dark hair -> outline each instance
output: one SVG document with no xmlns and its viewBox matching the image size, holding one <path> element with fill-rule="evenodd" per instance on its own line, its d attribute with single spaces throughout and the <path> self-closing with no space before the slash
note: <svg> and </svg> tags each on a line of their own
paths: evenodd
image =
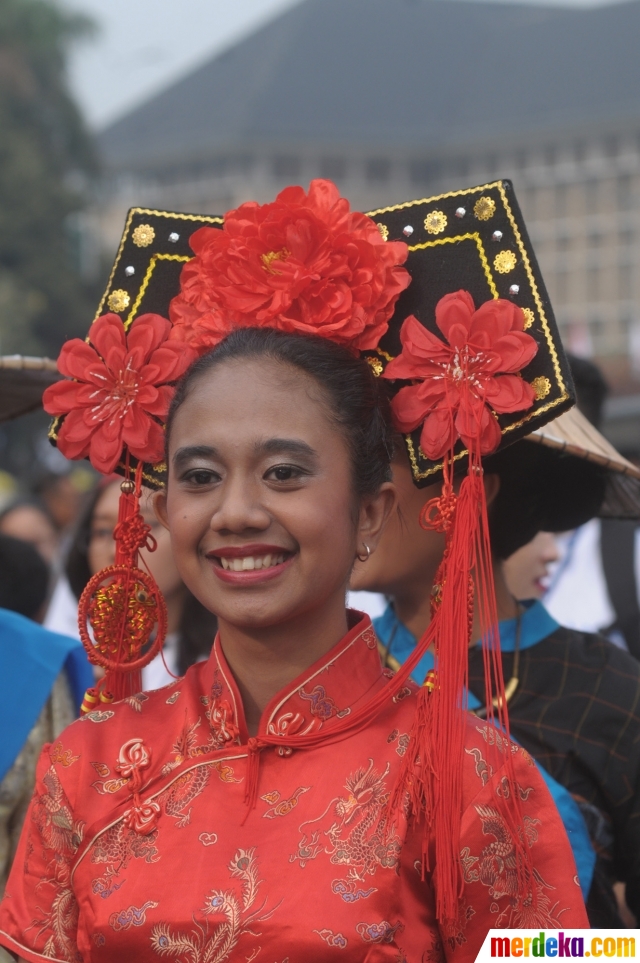
<svg viewBox="0 0 640 963">
<path fill-rule="evenodd" d="M 188 667 L 209 654 L 217 631 L 217 619 L 187 590 L 178 628 L 177 670 L 180 675 L 184 674 Z M 104 491 L 106 486 L 99 486 L 90 493 L 79 519 L 68 550 L 65 572 L 74 595 L 79 599 L 92 574 L 88 560 L 88 552 L 93 515 L 97 504 Z"/>
<path fill-rule="evenodd" d="M 595 427 L 600 427 L 604 403 L 609 393 L 609 386 L 598 366 L 589 360 L 572 355 L 567 354 L 576 391 L 577 407 Z"/>
<path fill-rule="evenodd" d="M 35 619 L 45 602 L 48 594 L 49 568 L 38 552 L 31 544 L 0 533 L 0 607 L 16 612 L 31 619 Z"/>
<path fill-rule="evenodd" d="M 576 528 L 597 514 L 604 500 L 607 480 L 605 468 L 584 459 L 524 439 L 485 459 L 485 473 L 500 476 L 500 489 L 489 511 L 489 520 L 491 545 L 495 557 L 503 561 L 519 548 L 526 544 L 540 531 L 560 532 Z"/>
<path fill-rule="evenodd" d="M 327 339 L 305 334 L 287 333 L 272 329 L 244 328 L 233 332 L 211 351 L 194 362 L 177 387 L 167 419 L 166 443 L 168 448 L 171 429 L 176 412 L 188 396 L 196 381 L 206 373 L 225 362 L 234 360 L 264 358 L 298 369 L 313 378 L 325 391 L 330 415 L 347 440 L 352 459 L 354 491 L 357 498 L 376 493 L 382 483 L 391 478 L 390 462 L 393 445 L 387 394 L 366 360 L 353 355 L 345 348 Z"/>
</svg>

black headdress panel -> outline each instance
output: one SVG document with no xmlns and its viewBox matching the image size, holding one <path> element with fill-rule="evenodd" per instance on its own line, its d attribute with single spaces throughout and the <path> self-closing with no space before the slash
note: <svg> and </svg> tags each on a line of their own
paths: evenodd
<svg viewBox="0 0 640 963">
<path fill-rule="evenodd" d="M 522 308 L 525 316 L 525 330 L 538 341 L 538 353 L 522 374 L 534 387 L 536 402 L 528 412 L 498 416 L 504 448 L 557 416 L 575 403 L 573 384 L 546 289 L 510 181 L 499 181 L 478 187 L 449 193 L 370 212 L 385 240 L 405 240 L 409 246 L 408 268 L 413 281 L 399 299 L 390 328 L 369 360 L 378 374 L 401 351 L 400 330 L 405 317 L 412 314 L 429 330 L 442 338 L 435 322 L 435 306 L 444 295 L 463 289 L 471 294 L 477 308 L 486 301 L 497 298 L 509 299 Z M 416 485 L 423 487 L 436 481 L 441 466 L 429 460 L 419 448 L 420 429 L 405 437 Z M 460 443 L 457 457 L 462 459 L 466 453 Z"/>
</svg>

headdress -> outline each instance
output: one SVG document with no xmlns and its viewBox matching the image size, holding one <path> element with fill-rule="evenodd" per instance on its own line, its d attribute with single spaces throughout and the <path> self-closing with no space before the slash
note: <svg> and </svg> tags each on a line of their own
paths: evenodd
<svg viewBox="0 0 640 963">
<path fill-rule="evenodd" d="M 489 708 L 497 703 L 497 721 L 508 731 L 504 702 L 482 471 L 482 457 L 541 427 L 574 404 L 571 379 L 548 300 L 510 184 L 502 182 L 381 210 L 367 216 L 353 212 L 330 181 L 313 181 L 309 191 L 289 187 L 271 204 L 246 203 L 220 219 L 136 209 L 130 212 L 109 284 L 87 341 L 71 341 L 62 350 L 59 369 L 72 379 L 47 391 L 44 407 L 56 416 L 50 437 L 68 457 L 89 457 L 100 470 L 124 473 L 115 567 L 93 577 L 80 602 L 81 631 L 88 651 L 110 671 L 98 698 L 126 694 L 137 680 L 121 681 L 155 652 L 163 627 L 161 595 L 136 564 L 139 547 L 149 539 L 136 506 L 142 482 L 157 487 L 163 476 L 162 424 L 175 384 L 193 357 L 210 349 L 237 326 L 266 327 L 324 336 L 366 356 L 375 373 L 389 380 L 395 391 L 392 404 L 397 426 L 405 435 L 417 484 L 443 479 L 443 493 L 423 508 L 422 523 L 446 532 L 446 550 L 437 581 L 431 625 L 413 655 L 385 688 L 327 732 L 292 737 L 298 749 L 337 739 L 367 724 L 403 685 L 428 645 L 436 646 L 436 670 L 423 689 L 402 776 L 390 803 L 391 816 L 411 805 L 416 814 L 427 810 L 435 836 L 439 919 L 454 920 L 460 880 L 459 840 L 464 719 L 460 711 L 474 598 L 480 606 L 485 632 Z M 517 841 L 517 876 L 522 894 L 531 888 L 526 839 L 520 831 L 518 794 L 513 783 L 501 800 Z M 255 804 L 259 756 L 265 745 L 282 745 L 277 736 L 250 739 L 246 803 Z M 455 468 L 467 469 L 458 494 L 453 487 Z M 152 652 L 144 651 L 156 629 Z"/>
</svg>

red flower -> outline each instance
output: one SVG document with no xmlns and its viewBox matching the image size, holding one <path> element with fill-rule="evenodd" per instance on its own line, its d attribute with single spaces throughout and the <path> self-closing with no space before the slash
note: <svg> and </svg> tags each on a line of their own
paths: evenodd
<svg viewBox="0 0 640 963">
<path fill-rule="evenodd" d="M 115 469 L 125 444 L 136 458 L 153 463 L 162 459 L 164 450 L 164 433 L 158 420 L 166 417 L 174 389 L 168 385 L 182 376 L 196 354 L 184 345 L 166 342 L 171 327 L 169 321 L 155 314 L 140 315 L 126 333 L 121 318 L 114 314 L 106 314 L 95 320 L 89 332 L 89 343 L 75 338 L 63 346 L 58 362 L 59 372 L 75 380 L 58 382 L 45 390 L 43 400 L 44 410 L 53 415 L 65 415 L 57 440 L 58 447 L 68 459 L 88 457 L 98 471 L 108 474 Z"/>
<path fill-rule="evenodd" d="M 467 448 L 479 446 L 480 454 L 487 454 L 497 449 L 502 434 L 493 412 L 505 413 L 525 410 L 531 407 L 535 397 L 533 388 L 516 374 L 531 362 L 537 351 L 535 339 L 522 331 L 524 319 L 522 310 L 507 300 L 498 299 L 486 302 L 477 310 L 470 294 L 464 290 L 445 295 L 436 305 L 436 323 L 447 342 L 429 332 L 414 316 L 407 317 L 401 329 L 402 353 L 386 366 L 383 377 L 391 379 L 411 379 L 418 383 L 400 389 L 391 404 L 396 424 L 401 432 L 408 433 L 424 422 L 420 442 L 423 451 L 429 459 L 439 459 L 461 438 Z"/>
<path fill-rule="evenodd" d="M 337 187 L 328 180 L 313 180 L 307 195 L 301 187 L 290 187 L 281 192 L 273 203 L 261 205 L 251 201 L 226 214 L 223 230 L 204 227 L 194 233 L 189 242 L 196 256 L 181 271 L 181 292 L 171 303 L 170 316 L 174 326 L 170 338 L 191 342 L 199 351 L 213 347 L 235 328 L 253 326 L 277 328 L 284 331 L 317 334 L 357 350 L 375 347 L 386 330 L 399 294 L 409 285 L 410 275 L 400 265 L 407 259 L 407 246 L 401 242 L 384 242 L 374 222 L 362 213 L 350 212 L 348 200 L 340 198 Z"/>
</svg>

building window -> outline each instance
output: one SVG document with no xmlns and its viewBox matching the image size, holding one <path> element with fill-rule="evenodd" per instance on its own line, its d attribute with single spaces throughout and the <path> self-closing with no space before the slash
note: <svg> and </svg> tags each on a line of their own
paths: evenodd
<svg viewBox="0 0 640 963">
<path fill-rule="evenodd" d="M 619 242 L 620 246 L 627 247 L 633 245 L 635 238 L 635 233 L 632 227 L 625 226 L 620 229 L 619 234 Z"/>
<path fill-rule="evenodd" d="M 593 249 L 597 249 L 602 246 L 603 237 L 601 233 L 594 231 L 587 236 L 587 241 L 589 248 Z"/>
<path fill-rule="evenodd" d="M 320 160 L 320 171 L 322 177 L 334 180 L 339 180 L 344 178 L 346 174 L 346 162 L 344 158 L 334 157 L 327 157 Z"/>
<path fill-rule="evenodd" d="M 273 158 L 273 173 L 275 177 L 279 179 L 292 178 L 296 178 L 299 176 L 301 167 L 300 159 L 294 156 L 288 155 L 282 155 Z"/>
<path fill-rule="evenodd" d="M 630 300 L 633 296 L 633 268 L 631 264 L 625 263 L 618 266 L 618 300 Z"/>
<path fill-rule="evenodd" d="M 557 184 L 555 188 L 554 208 L 554 213 L 556 217 L 562 217 L 566 215 L 567 211 L 567 199 L 568 191 L 566 185 L 562 184 Z"/>
<path fill-rule="evenodd" d="M 568 273 L 564 270 L 558 270 L 556 274 L 556 295 L 558 302 L 566 303 L 568 300 Z"/>
<path fill-rule="evenodd" d="M 366 161 L 366 177 L 369 182 L 376 183 L 381 183 L 389 180 L 391 165 L 389 160 L 382 158 L 373 158 Z"/>
<path fill-rule="evenodd" d="M 585 196 L 586 214 L 588 215 L 598 211 L 599 199 L 599 180 L 590 180 L 585 182 Z"/>
<path fill-rule="evenodd" d="M 420 184 L 427 184 L 431 182 L 439 176 L 441 172 L 441 164 L 433 160 L 414 160 L 409 164 L 410 177 L 413 183 Z"/>
<path fill-rule="evenodd" d="M 622 211 L 628 210 L 633 207 L 633 187 L 631 175 L 622 175 L 617 178 L 616 187 L 618 209 Z"/>
<path fill-rule="evenodd" d="M 586 287 L 588 300 L 595 301 L 600 299 L 601 276 L 601 269 L 597 266 L 593 266 L 587 269 L 587 282 Z"/>
<path fill-rule="evenodd" d="M 565 252 L 570 250 L 572 240 L 570 236 L 562 234 L 557 237 L 557 248 L 559 252 Z"/>
</svg>

